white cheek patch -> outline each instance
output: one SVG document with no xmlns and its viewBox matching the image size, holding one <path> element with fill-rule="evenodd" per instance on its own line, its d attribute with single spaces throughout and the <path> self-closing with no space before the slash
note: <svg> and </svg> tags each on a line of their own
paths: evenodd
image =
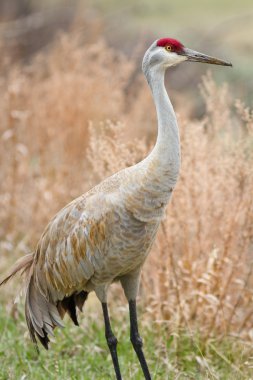
<svg viewBox="0 0 253 380">
<path fill-rule="evenodd" d="M 167 68 L 168 67 L 169 67 L 179 64 L 179 63 L 187 60 L 187 57 L 182 55 L 179 55 L 173 52 L 171 53 L 167 53 L 167 56 L 165 64 Z"/>
</svg>

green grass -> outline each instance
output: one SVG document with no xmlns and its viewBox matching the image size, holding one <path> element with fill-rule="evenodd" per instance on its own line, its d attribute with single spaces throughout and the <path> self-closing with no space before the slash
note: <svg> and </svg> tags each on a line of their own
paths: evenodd
<svg viewBox="0 0 253 380">
<path fill-rule="evenodd" d="M 98 313 L 82 314 L 81 319 L 81 327 L 74 327 L 66 317 L 64 329 L 58 329 L 54 340 L 49 351 L 42 349 L 38 356 L 28 337 L 22 306 L 15 313 L 15 318 L 10 315 L 3 306 L 0 306 L 0 380 L 15 379 L 58 380 L 72 379 L 93 380 L 114 379 L 114 374 L 110 356 L 108 352 L 104 336 L 102 317 Z M 149 366 L 154 380 L 177 379 L 197 380 L 202 379 L 231 379 L 235 380 L 251 378 L 253 365 L 253 352 L 250 346 L 231 338 L 222 341 L 214 340 L 210 341 L 205 345 L 196 333 L 192 338 L 189 333 L 184 332 L 170 337 L 162 327 L 158 330 L 155 326 L 149 327 L 142 325 L 141 329 L 145 344 L 144 348 Z M 113 329 L 119 340 L 118 351 L 123 379 L 144 379 L 128 337 L 128 330 L 127 311 L 120 308 L 117 312 L 121 320 L 117 322 L 115 310 L 112 314 Z"/>
</svg>

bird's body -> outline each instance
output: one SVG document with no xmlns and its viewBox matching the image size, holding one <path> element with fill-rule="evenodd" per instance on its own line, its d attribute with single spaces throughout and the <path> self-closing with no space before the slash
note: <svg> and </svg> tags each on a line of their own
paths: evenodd
<svg viewBox="0 0 253 380">
<path fill-rule="evenodd" d="M 149 155 L 144 160 L 109 177 L 89 191 L 67 205 L 49 223 L 41 237 L 34 253 L 26 256 L 18 262 L 4 282 L 21 270 L 26 273 L 26 317 L 30 335 L 35 343 L 37 337 L 47 349 L 49 338 L 56 326 L 62 326 L 61 320 L 66 310 L 77 325 L 76 306 L 81 309 L 88 293 L 94 290 L 102 304 L 105 322 L 107 341 L 111 352 L 117 379 L 121 379 L 116 349 L 117 341 L 112 332 L 107 309 L 107 291 L 110 284 L 115 281 L 120 281 L 129 302 L 131 329 L 131 340 L 139 359 L 146 379 L 151 379 L 141 346 L 142 346 L 138 331 L 135 300 L 137 296 L 141 269 L 150 250 L 167 205 L 178 178 L 180 166 L 180 145 L 178 127 L 175 114 L 164 85 L 164 74 L 168 67 L 191 58 L 196 61 L 196 53 L 185 48 L 177 41 L 170 39 L 162 39 L 153 43 L 146 53 L 143 60 L 143 70 L 153 95 L 158 117 L 158 134 L 155 146 Z M 199 59 L 218 64 L 228 64 L 199 54 Z"/>
<path fill-rule="evenodd" d="M 70 296 L 74 292 L 84 290 L 88 292 L 95 290 L 101 300 L 106 300 L 100 294 L 103 287 L 105 291 L 112 282 L 119 279 L 123 276 L 139 269 L 144 261 L 155 236 L 164 207 L 160 204 L 154 205 L 155 215 L 148 213 L 143 218 L 141 209 L 146 210 L 145 202 L 149 203 L 150 198 L 147 193 L 143 204 L 139 204 L 131 197 L 138 187 L 141 193 L 145 174 L 142 177 L 139 173 L 143 170 L 139 167 L 139 170 L 124 170 L 107 179 L 84 195 L 76 199 L 59 212 L 48 225 L 39 242 L 35 256 L 36 264 L 34 271 L 34 277 L 35 281 L 47 296 L 54 302 L 61 300 L 66 296 Z M 125 190 L 127 185 L 132 191 Z M 43 289 L 43 284 L 46 284 L 47 288 Z"/>
<path fill-rule="evenodd" d="M 61 301 L 65 298 L 82 291 L 89 292 L 94 290 L 101 302 L 106 302 L 106 295 L 109 285 L 116 280 L 121 280 L 128 299 L 137 294 L 140 271 L 153 243 L 158 227 L 175 184 L 179 167 L 177 162 L 176 173 L 167 172 L 169 165 L 163 170 L 157 154 L 154 150 L 150 156 L 140 163 L 132 167 L 124 169 L 108 178 L 85 194 L 73 201 L 61 210 L 51 221 L 46 228 L 39 241 L 34 257 L 30 286 L 37 292 L 35 299 L 39 300 L 38 293 L 55 305 L 61 310 Z M 37 300 L 30 300 L 36 304 Z"/>
</svg>

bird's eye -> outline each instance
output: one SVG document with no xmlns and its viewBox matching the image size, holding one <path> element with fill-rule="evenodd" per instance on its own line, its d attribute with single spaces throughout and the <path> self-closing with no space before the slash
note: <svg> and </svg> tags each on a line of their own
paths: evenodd
<svg viewBox="0 0 253 380">
<path fill-rule="evenodd" d="M 169 45 L 168 45 L 164 48 L 168 51 L 171 52 L 172 51 L 172 47 Z"/>
</svg>

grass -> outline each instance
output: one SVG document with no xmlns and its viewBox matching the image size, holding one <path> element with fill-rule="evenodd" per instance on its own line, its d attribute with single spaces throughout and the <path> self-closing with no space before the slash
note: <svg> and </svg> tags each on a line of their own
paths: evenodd
<svg viewBox="0 0 253 380">
<path fill-rule="evenodd" d="M 86 313 L 80 317 L 81 327 L 77 329 L 66 317 L 64 329 L 57 330 L 55 338 L 51 345 L 50 351 L 41 350 L 38 356 L 28 336 L 23 313 L 23 306 L 16 309 L 12 316 L 1 305 L 0 310 L 0 355 L 1 359 L 0 378 L 4 380 L 19 379 L 53 380 L 62 379 L 94 380 L 109 379 L 114 379 L 114 374 L 110 356 L 106 345 L 101 315 L 94 311 L 88 312 L 89 306 Z M 253 362 L 253 352 L 251 347 L 240 341 L 230 337 L 223 341 L 211 340 L 205 343 L 197 333 L 193 336 L 184 330 L 177 335 L 168 335 L 165 328 L 160 327 L 158 332 L 155 325 L 151 328 L 141 323 L 140 328 L 144 340 L 146 357 L 154 380 L 165 379 L 185 379 L 189 380 L 212 379 L 250 379 Z M 123 378 L 142 380 L 143 376 L 128 337 L 128 331 L 127 310 L 122 308 L 117 311 L 118 318 L 116 318 L 115 309 L 111 316 L 114 330 L 119 340 L 118 351 Z"/>
</svg>

